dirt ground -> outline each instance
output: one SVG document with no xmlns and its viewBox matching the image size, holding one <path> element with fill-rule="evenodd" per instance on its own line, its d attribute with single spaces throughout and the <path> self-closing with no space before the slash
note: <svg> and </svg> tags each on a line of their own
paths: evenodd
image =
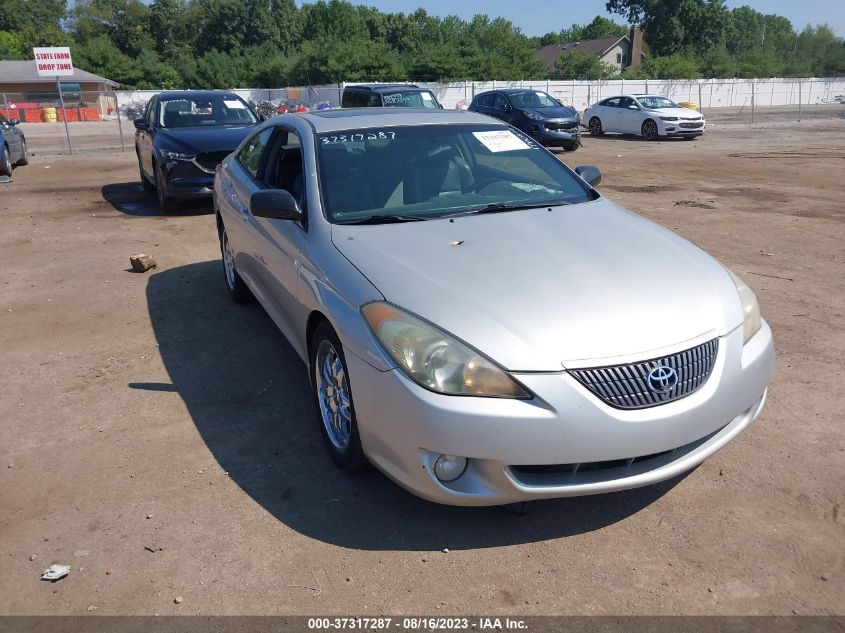
<svg viewBox="0 0 845 633">
<path fill-rule="evenodd" d="M 352 479 L 335 470 L 322 445 L 304 367 L 260 307 L 232 305 L 224 290 L 213 218 L 204 204 L 163 216 L 139 186 L 134 152 L 105 151 L 73 157 L 47 157 L 34 144 L 32 165 L 15 170 L 13 183 L 0 186 L 0 413 L 0 614 L 754 614 L 843 614 L 843 532 L 845 369 L 845 119 L 790 126 L 717 126 L 701 140 L 650 143 L 624 138 L 586 139 L 582 150 L 560 156 L 571 165 L 594 164 L 602 169 L 604 195 L 686 236 L 731 267 L 754 288 L 776 340 L 777 372 L 762 417 L 736 440 L 687 476 L 638 491 L 537 503 L 525 517 L 497 508 L 475 509 L 435 506 L 408 494 L 376 472 Z M 160 266 L 146 275 L 128 272 L 130 254 L 153 254 Z M 38 580 L 43 569 L 54 562 L 72 565 L 70 576 L 54 584 Z"/>
</svg>

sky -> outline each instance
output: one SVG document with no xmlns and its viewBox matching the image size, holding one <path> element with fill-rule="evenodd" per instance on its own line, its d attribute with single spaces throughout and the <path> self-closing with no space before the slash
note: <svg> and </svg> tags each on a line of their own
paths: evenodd
<svg viewBox="0 0 845 633">
<path fill-rule="evenodd" d="M 559 30 L 574 23 L 585 24 L 590 22 L 596 14 L 624 23 L 624 16 L 608 14 L 605 10 L 605 0 L 532 0 L 528 2 L 520 2 L 513 0 L 396 0 L 351 0 L 355 4 L 373 6 L 383 11 L 409 13 L 421 7 L 431 14 L 442 16 L 453 14 L 466 19 L 478 13 L 485 13 L 493 17 L 505 17 L 521 28 L 522 32 L 531 36 Z M 838 36 L 845 36 L 845 0 L 727 0 L 726 5 L 730 8 L 746 5 L 764 14 L 778 14 L 788 18 L 799 32 L 809 23 L 813 25 L 827 23 Z"/>
</svg>

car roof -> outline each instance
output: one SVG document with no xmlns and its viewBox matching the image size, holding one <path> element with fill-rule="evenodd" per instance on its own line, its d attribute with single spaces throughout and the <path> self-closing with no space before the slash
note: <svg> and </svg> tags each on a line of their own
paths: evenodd
<svg viewBox="0 0 845 633">
<path fill-rule="evenodd" d="M 426 88 L 421 88 L 413 84 L 360 84 L 348 86 L 344 90 L 350 90 L 357 89 L 377 92 L 379 91 L 403 89 L 420 90 L 420 91 L 429 90 Z"/>
<path fill-rule="evenodd" d="M 513 94 L 528 92 L 541 92 L 545 93 L 545 91 L 538 89 L 537 88 L 525 88 L 504 88 L 489 90 L 475 94 L 475 98 L 485 94 L 494 93 L 500 93 L 508 95 Z"/>
<path fill-rule="evenodd" d="M 448 110 L 421 108 L 374 108 L 370 107 L 317 111 L 289 116 L 299 116 L 308 121 L 314 130 L 319 133 L 365 128 L 392 127 L 410 125 L 482 124 L 504 126 L 502 122 L 482 114 L 458 110 Z"/>
<path fill-rule="evenodd" d="M 163 91 L 157 96 L 172 99 L 205 98 L 217 96 L 238 97 L 235 93 L 221 90 L 183 90 L 181 91 Z"/>
</svg>

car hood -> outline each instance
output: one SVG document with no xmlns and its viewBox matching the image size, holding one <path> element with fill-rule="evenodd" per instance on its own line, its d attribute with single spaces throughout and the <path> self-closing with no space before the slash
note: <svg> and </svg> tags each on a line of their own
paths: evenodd
<svg viewBox="0 0 845 633">
<path fill-rule="evenodd" d="M 577 111 L 573 108 L 565 107 L 556 107 L 554 108 L 522 108 L 523 112 L 528 112 L 539 115 L 547 119 L 575 119 L 577 115 Z"/>
<path fill-rule="evenodd" d="M 704 116 L 699 112 L 688 108 L 682 108 L 659 108 L 646 110 L 649 112 L 653 112 L 661 116 L 672 116 L 687 119 L 699 119 Z"/>
<path fill-rule="evenodd" d="M 226 151 L 233 151 L 256 126 L 250 125 L 245 126 L 227 126 L 191 127 L 167 129 L 160 129 L 156 135 L 156 148 L 195 153 Z"/>
<path fill-rule="evenodd" d="M 378 225 L 354 226 L 332 225 L 333 244 L 376 286 L 386 300 L 425 318 L 472 345 L 511 371 L 558 371 L 566 367 L 625 362 L 689 342 L 724 334 L 743 323 L 737 290 L 725 269 L 705 252 L 670 231 L 602 199 L 575 205 L 449 219 Z"/>
</svg>

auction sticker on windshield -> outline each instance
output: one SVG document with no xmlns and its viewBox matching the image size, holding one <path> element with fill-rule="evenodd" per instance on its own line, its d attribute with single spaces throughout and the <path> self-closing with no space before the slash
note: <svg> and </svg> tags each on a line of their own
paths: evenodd
<svg viewBox="0 0 845 633">
<path fill-rule="evenodd" d="M 493 131 L 473 132 L 473 134 L 486 148 L 495 153 L 499 152 L 529 149 L 529 145 L 524 142 L 509 130 L 501 130 L 499 131 Z"/>
</svg>

